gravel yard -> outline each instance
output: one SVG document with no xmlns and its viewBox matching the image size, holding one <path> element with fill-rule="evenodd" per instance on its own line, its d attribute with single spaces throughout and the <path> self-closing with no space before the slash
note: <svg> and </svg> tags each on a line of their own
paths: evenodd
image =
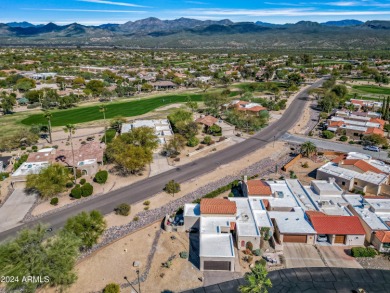
<svg viewBox="0 0 390 293">
<path fill-rule="evenodd" d="M 356 258 L 357 262 L 360 263 L 361 266 L 366 269 L 375 269 L 390 270 L 390 261 L 388 257 L 388 256 L 383 255 L 379 255 L 374 258 Z"/>
</svg>

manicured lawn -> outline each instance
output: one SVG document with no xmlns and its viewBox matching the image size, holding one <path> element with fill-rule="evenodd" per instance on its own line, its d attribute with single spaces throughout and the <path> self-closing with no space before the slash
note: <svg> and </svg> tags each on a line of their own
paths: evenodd
<svg viewBox="0 0 390 293">
<path fill-rule="evenodd" d="M 386 87 L 384 87 L 364 85 L 358 86 L 360 85 L 355 85 L 354 84 L 353 89 L 364 92 L 373 94 L 390 95 L 390 88 Z"/>
<path fill-rule="evenodd" d="M 131 101 L 127 102 L 109 103 L 106 104 L 106 118 L 108 119 L 113 118 L 118 116 L 129 117 L 145 114 L 157 108 L 174 103 L 183 103 L 187 101 L 188 97 L 190 97 L 192 101 L 202 101 L 202 95 L 198 94 L 185 94 L 181 95 L 165 96 L 147 99 Z M 67 124 L 72 124 L 83 123 L 103 119 L 102 114 L 99 110 L 99 105 L 94 106 L 83 107 L 66 110 L 53 111 L 52 120 L 52 126 L 63 126 Z M 43 124 L 47 124 L 47 121 L 42 114 L 33 114 L 21 121 L 24 125 Z"/>
</svg>

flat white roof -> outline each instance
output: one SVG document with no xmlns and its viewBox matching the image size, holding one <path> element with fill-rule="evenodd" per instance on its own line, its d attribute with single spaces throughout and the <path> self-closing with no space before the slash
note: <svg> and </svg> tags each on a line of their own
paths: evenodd
<svg viewBox="0 0 390 293">
<path fill-rule="evenodd" d="M 273 225 L 271 219 L 270 219 L 268 214 L 267 211 L 259 211 L 259 210 L 253 212 L 255 221 L 257 226 L 261 228 L 264 227 L 272 227 Z"/>
<path fill-rule="evenodd" d="M 375 212 L 376 213 L 390 213 L 390 199 L 365 199 L 366 202 L 368 202 Z"/>
<path fill-rule="evenodd" d="M 341 197 L 341 195 L 345 192 L 334 182 L 330 182 L 326 180 L 311 180 L 311 185 L 316 192 L 318 192 L 318 194 L 322 196 L 324 195 L 328 196 Z"/>
<path fill-rule="evenodd" d="M 230 229 L 230 222 L 235 222 L 237 218 L 233 217 L 214 217 L 202 216 L 200 219 L 200 233 L 203 234 L 217 234 L 221 233 L 221 227 L 229 227 L 229 231 Z"/>
<path fill-rule="evenodd" d="M 291 207 L 291 208 L 295 207 L 300 206 L 298 201 L 294 196 L 286 182 L 287 181 L 267 181 L 271 188 L 271 190 L 274 195 L 275 196 L 268 199 L 271 207 Z"/>
<path fill-rule="evenodd" d="M 316 234 L 316 232 L 307 220 L 303 210 L 299 208 L 295 208 L 294 211 L 289 212 L 275 211 L 269 211 L 269 215 L 271 219 L 275 219 L 275 221 L 281 234 Z"/>
<path fill-rule="evenodd" d="M 241 236 L 260 236 L 260 233 L 256 224 L 250 205 L 248 198 L 229 198 L 230 201 L 234 201 L 236 204 L 237 208 L 236 225 L 237 233 Z"/>
<path fill-rule="evenodd" d="M 360 180 L 371 183 L 376 185 L 380 185 L 386 183 L 387 179 L 388 179 L 386 174 L 378 174 L 370 171 L 363 173 L 358 173 L 358 172 L 340 167 L 336 164 L 331 162 L 329 162 L 321 167 L 317 170 L 326 173 L 332 176 L 337 176 L 335 177 L 343 178 L 348 180 L 352 180 L 354 178 L 360 179 Z"/>
<path fill-rule="evenodd" d="M 184 209 L 184 216 L 197 217 L 201 216 L 200 215 L 200 204 L 185 204 Z"/>
<path fill-rule="evenodd" d="M 304 210 L 315 210 L 316 208 L 315 204 L 314 204 L 304 188 L 299 181 L 300 180 L 294 179 L 287 179 L 286 182 L 292 193 L 298 201 L 300 203 L 299 206 Z"/>
<path fill-rule="evenodd" d="M 24 162 L 12 175 L 12 177 L 20 176 L 24 176 L 32 174 L 39 174 L 41 170 L 49 166 L 50 165 L 49 162 L 44 162 L 32 163 Z"/>
<path fill-rule="evenodd" d="M 200 234 L 200 249 L 199 256 L 204 257 L 228 257 L 230 258 L 235 257 L 232 235 L 229 233 L 225 234 Z"/>
<path fill-rule="evenodd" d="M 370 204 L 365 202 L 361 196 L 360 195 L 348 194 L 349 195 L 344 195 L 344 198 L 349 202 L 352 207 L 360 217 L 360 218 L 366 222 L 369 227 L 373 230 L 386 230 L 390 228 L 384 223 L 384 222 L 374 211 L 370 209 Z"/>
</svg>

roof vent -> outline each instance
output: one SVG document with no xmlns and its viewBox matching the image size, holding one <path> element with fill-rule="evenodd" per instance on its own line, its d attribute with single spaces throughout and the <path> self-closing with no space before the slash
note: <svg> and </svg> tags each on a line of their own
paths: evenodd
<svg viewBox="0 0 390 293">
<path fill-rule="evenodd" d="M 299 221 L 299 218 L 296 218 L 296 221 Z"/>
<path fill-rule="evenodd" d="M 285 218 L 286 221 L 290 219 L 289 218 Z"/>
</svg>

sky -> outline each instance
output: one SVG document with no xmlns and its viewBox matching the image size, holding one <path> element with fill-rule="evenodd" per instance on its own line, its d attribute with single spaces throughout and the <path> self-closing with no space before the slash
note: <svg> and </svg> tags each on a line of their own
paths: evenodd
<svg viewBox="0 0 390 293">
<path fill-rule="evenodd" d="M 52 22 L 59 24 L 67 24 L 75 22 L 86 25 L 97 25 L 105 23 L 123 23 L 149 17 L 156 17 L 162 19 L 173 19 L 184 17 L 204 20 L 208 19 L 212 20 L 229 19 L 233 21 L 259 21 L 275 23 L 293 23 L 304 20 L 321 22 L 331 20 L 356 19 L 364 21 L 371 20 L 390 20 L 390 0 L 358 0 L 354 1 L 320 0 L 314 1 L 268 0 L 264 1 L 256 0 L 171 0 L 35 0 L 0 0 L 0 23 L 19 21 L 26 21 L 36 24 Z"/>
</svg>

